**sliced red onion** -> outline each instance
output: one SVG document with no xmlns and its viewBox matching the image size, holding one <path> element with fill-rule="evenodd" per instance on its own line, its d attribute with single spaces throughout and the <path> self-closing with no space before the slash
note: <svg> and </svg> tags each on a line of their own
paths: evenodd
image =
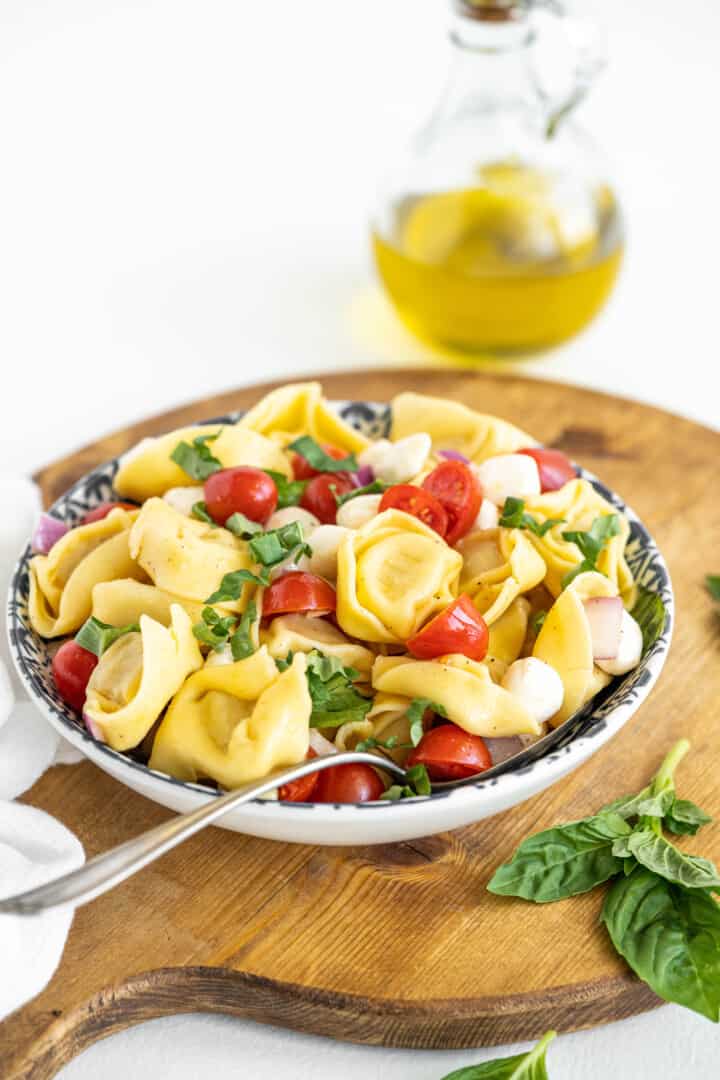
<svg viewBox="0 0 720 1080">
<path fill-rule="evenodd" d="M 436 451 L 437 456 L 449 460 L 456 460 L 469 465 L 470 461 L 468 457 L 456 450 L 452 449 L 445 449 Z"/>
<path fill-rule="evenodd" d="M 90 734 L 98 741 L 103 743 L 106 741 L 104 736 L 100 729 L 93 719 L 83 710 L 82 718 Z"/>
<path fill-rule="evenodd" d="M 318 756 L 324 756 L 338 753 L 337 749 L 333 743 L 320 733 L 319 729 L 311 728 L 309 734 L 309 742 L 310 746 Z"/>
<path fill-rule="evenodd" d="M 623 604 L 620 597 L 597 597 L 589 599 L 584 602 L 584 608 L 588 620 L 592 644 L 593 656 L 594 660 L 611 660 L 617 657 L 621 635 Z"/>
<path fill-rule="evenodd" d="M 496 738 L 485 738 L 484 742 L 491 755 L 493 765 L 496 765 L 507 760 L 511 757 L 519 753 L 523 748 L 523 744 L 520 738 L 513 736 L 514 737 Z"/>
<path fill-rule="evenodd" d="M 58 540 L 62 538 L 69 530 L 69 526 L 51 515 L 42 512 L 33 534 L 31 544 L 33 552 L 46 555 Z"/>
<path fill-rule="evenodd" d="M 367 464 L 359 467 L 356 473 L 352 474 L 352 478 L 357 487 L 364 487 L 374 482 L 375 478 L 375 474 L 373 468 Z"/>
</svg>

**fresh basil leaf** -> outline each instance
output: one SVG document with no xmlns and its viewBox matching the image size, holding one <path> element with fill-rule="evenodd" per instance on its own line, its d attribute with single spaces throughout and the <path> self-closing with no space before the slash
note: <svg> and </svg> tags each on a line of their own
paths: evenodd
<svg viewBox="0 0 720 1080">
<path fill-rule="evenodd" d="M 272 567 L 283 561 L 292 554 L 296 556 L 302 554 L 312 555 L 312 549 L 305 543 L 302 526 L 297 520 L 278 529 L 260 533 L 254 536 L 249 540 L 248 545 L 254 559 L 265 567 Z"/>
<path fill-rule="evenodd" d="M 496 871 L 487 887 L 490 892 L 500 895 L 518 896 L 537 903 L 546 903 L 588 891 L 622 871 L 622 860 L 613 854 L 613 842 L 631 832 L 626 822 L 617 814 L 605 813 L 600 815 L 543 831 L 528 838 L 519 847 L 510 861 Z"/>
<path fill-rule="evenodd" d="M 337 657 L 325 655 L 315 650 L 308 654 L 306 671 L 309 690 L 313 706 L 310 721 L 311 727 L 337 727 L 350 722 L 357 722 L 363 720 L 372 706 L 372 699 L 364 697 L 353 685 L 354 680 L 359 678 L 359 672 L 351 667 L 345 667 Z"/>
<path fill-rule="evenodd" d="M 374 480 L 373 482 L 362 487 L 356 488 L 344 494 L 338 495 L 335 491 L 335 498 L 338 509 L 345 504 L 359 496 L 371 494 L 383 494 L 391 485 L 379 480 Z"/>
<path fill-rule="evenodd" d="M 75 643 L 83 648 L 99 657 L 119 638 L 129 633 L 140 632 L 140 624 L 129 624 L 122 627 L 117 627 L 105 623 L 94 617 L 89 617 L 74 637 Z"/>
<path fill-rule="evenodd" d="M 714 600 L 720 601 L 720 575 L 707 575 L 705 580 L 706 582 L 706 588 Z"/>
<path fill-rule="evenodd" d="M 582 556 L 582 562 L 566 574 L 562 581 L 563 589 L 581 573 L 597 570 L 597 561 L 606 543 L 613 537 L 620 533 L 620 521 L 617 513 L 596 517 L 588 531 L 566 531 L 562 533 L 563 539 L 576 545 Z"/>
<path fill-rule="evenodd" d="M 542 538 L 554 525 L 564 523 L 565 519 L 551 518 L 542 523 L 528 514 L 524 512 L 524 500 L 513 497 L 507 497 L 499 521 L 501 527 L 525 529 Z"/>
<path fill-rule="evenodd" d="M 682 799 L 674 799 L 671 806 L 665 815 L 664 826 L 671 832 L 677 835 L 695 835 L 701 827 L 712 822 L 713 818 L 691 801 Z"/>
<path fill-rule="evenodd" d="M 240 620 L 236 630 L 231 634 L 230 641 L 231 651 L 235 662 L 244 659 L 254 654 L 255 648 L 251 636 L 252 627 L 257 618 L 257 607 L 252 599 L 248 604 Z"/>
<path fill-rule="evenodd" d="M 205 606 L 202 612 L 202 621 L 193 626 L 193 633 L 197 640 L 216 651 L 221 651 L 228 641 L 229 636 L 235 628 L 236 620 L 234 615 L 224 616 L 211 607 Z"/>
<path fill-rule="evenodd" d="M 682 852 L 663 836 L 648 828 L 637 828 L 627 839 L 628 854 L 634 856 L 638 863 L 667 880 L 688 889 L 720 889 L 720 877 L 714 865 L 708 860 Z"/>
<path fill-rule="evenodd" d="M 530 1052 L 489 1061 L 478 1065 L 462 1068 L 447 1075 L 443 1080 L 549 1080 L 546 1061 L 546 1054 L 549 1043 L 556 1037 L 556 1031 L 548 1031 Z"/>
<path fill-rule="evenodd" d="M 217 591 L 207 598 L 206 604 L 215 604 L 239 600 L 245 584 L 252 584 L 260 586 L 268 586 L 269 578 L 264 570 L 259 576 L 245 569 L 236 571 L 225 574 Z"/>
<path fill-rule="evenodd" d="M 170 456 L 173 461 L 188 475 L 195 480 L 204 481 L 210 476 L 223 468 L 221 462 L 215 458 L 207 444 L 218 438 L 221 433 L 219 430 L 216 434 L 203 435 L 195 438 L 191 444 L 182 440 L 175 448 Z"/>
<path fill-rule="evenodd" d="M 638 586 L 636 602 L 631 612 L 632 616 L 640 626 L 643 639 L 643 654 L 645 654 L 664 632 L 667 614 L 661 598 L 656 594 L 642 586 Z"/>
<path fill-rule="evenodd" d="M 199 501 L 194 503 L 191 509 L 191 516 L 208 524 L 217 528 L 217 524 L 208 512 L 206 503 L 203 501 Z"/>
<path fill-rule="evenodd" d="M 293 451 L 305 459 L 312 468 L 322 473 L 331 473 L 344 471 L 355 472 L 358 468 L 358 464 L 354 454 L 349 454 L 343 459 L 336 459 L 327 454 L 323 448 L 311 436 L 302 436 L 288 446 L 288 450 Z"/>
<path fill-rule="evenodd" d="M 225 528 L 241 539 L 248 539 L 263 531 L 263 526 L 259 523 L 251 520 L 243 514 L 239 512 L 235 512 L 225 521 Z"/>
<path fill-rule="evenodd" d="M 297 481 L 289 480 L 284 474 L 271 470 L 264 470 L 271 478 L 274 482 L 278 493 L 277 509 L 282 509 L 299 505 L 306 488 L 309 481 Z"/>
<path fill-rule="evenodd" d="M 426 767 L 420 763 L 407 770 L 407 777 L 408 783 L 404 785 L 396 784 L 388 788 L 380 797 L 383 801 L 395 801 L 406 798 L 412 798 L 431 795 L 432 787 Z"/>
<path fill-rule="evenodd" d="M 424 729 L 423 722 L 426 711 L 430 710 L 445 718 L 447 717 L 447 713 L 444 707 L 426 698 L 413 698 L 407 710 L 406 715 L 409 722 L 410 730 L 410 738 L 413 746 L 417 746 L 422 738 L 424 733 Z"/>
<path fill-rule="evenodd" d="M 612 812 L 618 814 L 625 820 L 638 816 L 650 816 L 663 818 L 673 803 L 674 797 L 674 788 L 667 788 L 657 794 L 653 793 L 651 784 L 635 796 L 626 796 L 614 801 L 602 809 L 601 813 Z"/>
<path fill-rule="evenodd" d="M 601 916 L 616 949 L 640 978 L 661 998 L 689 1008 L 717 1023 L 720 1018 L 720 907 L 708 893 L 700 889 L 688 890 L 673 884 L 644 867 L 637 867 L 628 877 L 618 877 L 608 892 Z"/>
</svg>

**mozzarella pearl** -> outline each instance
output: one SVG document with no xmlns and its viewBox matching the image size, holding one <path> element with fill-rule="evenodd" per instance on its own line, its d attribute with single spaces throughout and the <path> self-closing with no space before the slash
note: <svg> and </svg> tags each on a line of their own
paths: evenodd
<svg viewBox="0 0 720 1080">
<path fill-rule="evenodd" d="M 502 687 L 519 700 L 539 723 L 544 723 L 559 711 L 564 701 L 564 687 L 559 675 L 551 666 L 535 657 L 529 657 L 515 661 L 509 666 L 502 680 Z"/>
<path fill-rule="evenodd" d="M 163 495 L 163 500 L 170 505 L 173 509 L 186 516 L 191 516 L 192 508 L 196 503 L 204 499 L 204 488 L 201 486 L 191 486 L 187 487 L 178 487 L 170 489 Z"/>
<path fill-rule="evenodd" d="M 367 448 L 358 456 L 359 465 L 372 467 L 377 479 L 389 484 L 404 483 L 414 478 L 423 468 L 431 452 L 432 441 L 428 433 L 420 432 L 408 436 L 394 443 L 384 439 L 378 441 Z"/>
<path fill-rule="evenodd" d="M 497 527 L 499 522 L 499 511 L 497 506 L 487 498 L 483 498 L 478 514 L 473 525 L 473 530 L 489 530 Z"/>
<path fill-rule="evenodd" d="M 605 660 L 595 660 L 596 665 L 602 670 L 608 674 L 617 676 L 626 674 L 637 666 L 642 656 L 643 645 L 642 632 L 637 622 L 627 611 L 623 610 L 618 649 L 616 657 Z"/>
<path fill-rule="evenodd" d="M 474 468 L 485 497 L 499 507 L 503 506 L 507 498 L 512 497 L 524 499 L 541 494 L 539 470 L 533 458 L 522 454 L 507 454 L 490 458 Z"/>
<path fill-rule="evenodd" d="M 308 537 L 320 524 L 319 518 L 300 506 L 282 508 L 275 511 L 264 525 L 264 530 L 269 531 L 283 527 L 297 521 L 302 527 L 304 539 Z"/>
<path fill-rule="evenodd" d="M 331 580 L 335 580 L 337 576 L 337 565 L 338 549 L 344 537 L 350 534 L 350 530 L 338 525 L 322 524 L 313 532 L 311 545 L 312 553 L 308 560 L 308 568 L 312 573 Z"/>
<path fill-rule="evenodd" d="M 359 495 L 345 503 L 338 511 L 336 517 L 337 524 L 347 529 L 358 529 L 373 519 L 378 513 L 382 496 L 378 494 Z"/>
</svg>

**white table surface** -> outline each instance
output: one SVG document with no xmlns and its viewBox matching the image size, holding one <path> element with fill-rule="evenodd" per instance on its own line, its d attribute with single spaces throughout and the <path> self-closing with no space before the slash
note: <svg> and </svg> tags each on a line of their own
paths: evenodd
<svg viewBox="0 0 720 1080">
<path fill-rule="evenodd" d="M 0 367 L 6 407 L 2 431 L 3 468 L 30 470 L 79 444 L 138 417 L 214 391 L 267 378 L 372 364 L 429 364 L 435 358 L 398 325 L 375 283 L 369 261 L 366 220 L 378 174 L 433 102 L 444 76 L 444 0 L 311 0 L 239 0 L 4 0 L 0 8 L 0 288 Z M 614 158 L 631 232 L 621 284 L 607 311 L 579 341 L 511 370 L 581 383 L 648 400 L 714 425 L 718 421 L 716 336 L 719 167 L 713 109 L 720 91 L 720 11 L 713 0 L 605 0 L 612 66 L 582 116 Z M 168 1075 L 181 1080 L 206 1074 L 260 1078 L 410 1077 L 437 1080 L 452 1068 L 494 1056 L 498 1051 L 427 1053 L 355 1047 L 218 1017 L 192 1016 L 156 1021 L 97 1044 L 60 1073 L 64 1080 Z M 555 1078 L 706 1079 L 717 1075 L 720 1035 L 709 1023 L 673 1006 L 596 1031 L 561 1037 L 551 1050 L 551 1075 Z"/>
</svg>

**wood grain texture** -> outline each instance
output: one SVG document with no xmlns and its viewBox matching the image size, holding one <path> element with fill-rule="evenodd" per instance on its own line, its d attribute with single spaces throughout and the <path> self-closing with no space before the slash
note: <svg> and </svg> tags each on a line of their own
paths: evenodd
<svg viewBox="0 0 720 1080">
<path fill-rule="evenodd" d="M 720 622 L 703 588 L 704 573 L 718 571 L 720 435 L 667 413 L 593 392 L 510 376 L 402 370 L 357 372 L 323 378 L 328 396 L 387 400 L 402 387 L 447 396 L 509 419 L 578 458 L 626 497 L 657 538 L 673 573 L 678 609 L 675 639 L 661 682 L 627 727 L 578 771 L 553 788 L 498 818 L 448 834 L 385 847 L 341 849 L 284 845 L 210 828 L 129 881 L 77 913 L 60 968 L 47 989 L 0 1028 L 0 1076 L 44 1080 L 93 1041 L 145 1019 L 185 1011 L 223 1012 L 352 1041 L 408 1047 L 470 1047 L 534 1038 L 550 1027 L 567 1031 L 620 1019 L 659 1004 L 650 991 L 627 971 L 597 925 L 600 894 L 539 907 L 489 895 L 484 888 L 493 870 L 528 832 L 591 813 L 603 802 L 644 785 L 672 741 L 685 734 L 694 745 L 678 776 L 682 790 L 720 818 L 715 771 L 718 743 L 716 703 L 720 698 Z M 50 770 L 27 795 L 27 801 L 54 814 L 80 836 L 89 857 L 167 818 L 168 811 L 127 790 L 87 762 Z M 108 437 L 43 470 L 38 479 L 49 502 L 90 467 L 135 443 L 140 437 L 251 404 L 267 387 L 232 392 L 170 413 Z M 703 833 L 703 854 L 720 859 L 720 825 Z"/>
</svg>

